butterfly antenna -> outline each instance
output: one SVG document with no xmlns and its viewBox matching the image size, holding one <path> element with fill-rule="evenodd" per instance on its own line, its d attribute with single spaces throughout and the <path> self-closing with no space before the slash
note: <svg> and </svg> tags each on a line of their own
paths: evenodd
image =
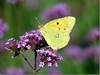
<svg viewBox="0 0 100 75">
<path fill-rule="evenodd" d="M 35 17 L 35 18 L 39 24 L 40 25 L 41 25 L 40 21 L 36 18 L 38 17 Z"/>
<path fill-rule="evenodd" d="M 38 26 L 39 28 L 43 27 L 43 26 L 37 18 L 36 16 L 35 18 L 39 24 Z"/>
</svg>

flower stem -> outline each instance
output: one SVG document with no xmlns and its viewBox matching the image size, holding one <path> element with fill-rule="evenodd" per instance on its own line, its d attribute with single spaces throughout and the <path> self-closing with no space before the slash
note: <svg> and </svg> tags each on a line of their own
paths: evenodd
<svg viewBox="0 0 100 75">
<path fill-rule="evenodd" d="M 37 72 L 43 68 L 41 67 L 37 69 L 36 72 Z"/>
<path fill-rule="evenodd" d="M 39 67 L 36 71 L 36 72 L 40 71 L 43 67 Z M 44 68 L 46 65 L 45 63 Z"/>
<path fill-rule="evenodd" d="M 25 61 L 26 61 L 33 71 L 34 71 L 34 69 L 28 60 L 24 55 L 25 54 L 21 53 Z"/>
<path fill-rule="evenodd" d="M 37 52 L 35 50 L 34 54 L 35 52 L 34 61 L 34 67 L 35 73 L 34 74 L 36 75 L 37 71 L 36 73 L 37 65 Z"/>
</svg>

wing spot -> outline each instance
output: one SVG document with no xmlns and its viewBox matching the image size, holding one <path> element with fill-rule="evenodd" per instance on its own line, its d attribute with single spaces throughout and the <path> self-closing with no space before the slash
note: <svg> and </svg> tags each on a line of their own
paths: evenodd
<svg viewBox="0 0 100 75">
<path fill-rule="evenodd" d="M 59 36 L 59 34 L 55 34 L 57 35 L 54 37 L 58 38 Z"/>
<path fill-rule="evenodd" d="M 58 28 L 59 30 L 61 29 L 59 28 Z"/>
<path fill-rule="evenodd" d="M 63 29 L 66 30 L 66 28 Z"/>
<path fill-rule="evenodd" d="M 57 22 L 57 25 L 59 25 L 59 22 Z"/>
</svg>

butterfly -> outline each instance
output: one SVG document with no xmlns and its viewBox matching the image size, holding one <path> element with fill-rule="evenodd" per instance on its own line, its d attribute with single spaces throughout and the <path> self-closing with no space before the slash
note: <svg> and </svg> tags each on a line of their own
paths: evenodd
<svg viewBox="0 0 100 75">
<path fill-rule="evenodd" d="M 74 26 L 76 19 L 77 18 L 70 16 L 66 16 L 68 17 L 65 17 L 53 20 L 47 23 L 41 27 L 40 26 L 40 31 L 47 43 L 53 50 L 57 50 L 62 48 L 66 46 L 68 43 L 70 39 L 70 33 L 72 29 Z"/>
</svg>

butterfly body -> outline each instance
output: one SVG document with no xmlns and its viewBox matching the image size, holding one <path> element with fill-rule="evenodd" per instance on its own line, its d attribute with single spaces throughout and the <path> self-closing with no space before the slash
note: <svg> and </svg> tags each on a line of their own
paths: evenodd
<svg viewBox="0 0 100 75">
<path fill-rule="evenodd" d="M 43 36 L 48 44 L 53 50 L 57 50 L 61 48 L 62 48 L 67 45 L 70 39 L 70 36 L 69 35 L 73 27 L 75 22 L 75 18 L 70 16 L 68 17 L 60 18 L 49 22 L 42 27 L 41 26 L 40 31 Z"/>
</svg>

